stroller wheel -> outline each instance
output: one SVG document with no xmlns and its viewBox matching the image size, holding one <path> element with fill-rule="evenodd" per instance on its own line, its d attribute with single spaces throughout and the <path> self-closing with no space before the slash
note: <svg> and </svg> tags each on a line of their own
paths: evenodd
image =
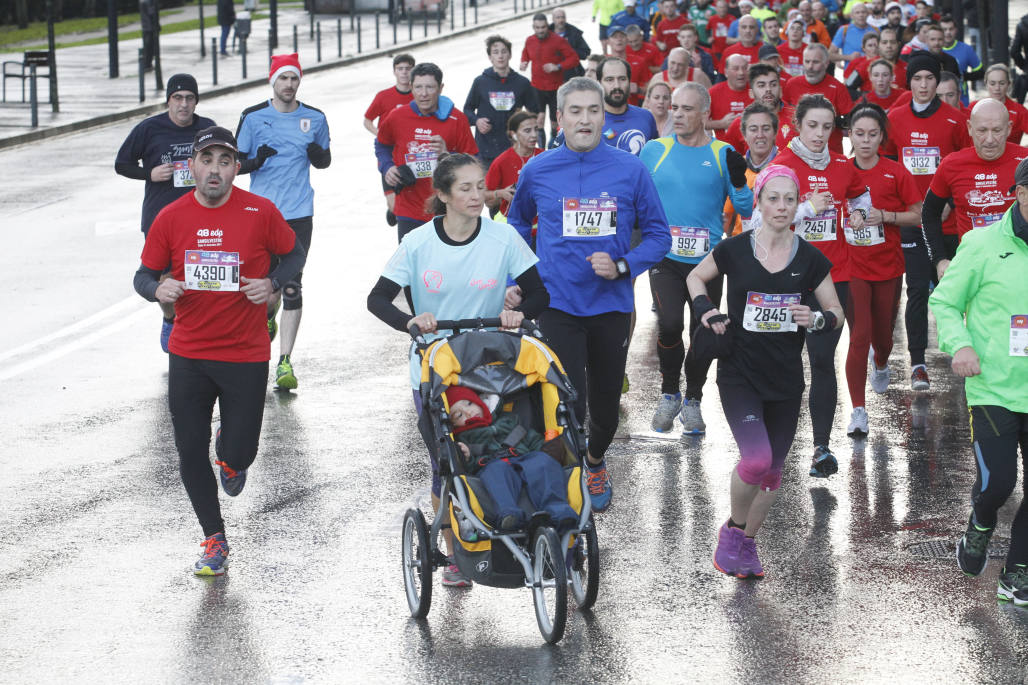
<svg viewBox="0 0 1028 685">
<path fill-rule="evenodd" d="M 420 619 L 426 617 L 430 608 L 432 592 L 432 552 L 429 541 L 428 529 L 424 516 L 420 510 L 412 508 L 405 513 L 402 531 L 402 565 L 404 584 L 408 603 L 412 617 Z"/>
<path fill-rule="evenodd" d="M 558 536 L 552 527 L 547 526 L 536 529 L 533 542 L 532 585 L 535 610 L 538 626 L 542 635 L 547 643 L 554 644 L 563 637 L 567 614 L 567 579 L 564 556 Z"/>
<path fill-rule="evenodd" d="M 597 541 L 597 534 L 594 525 L 590 525 L 587 530 L 576 537 L 576 543 L 570 551 L 571 562 L 568 567 L 568 571 L 572 594 L 579 610 L 586 610 L 592 607 L 597 597 L 599 580 L 599 553 Z"/>
</svg>

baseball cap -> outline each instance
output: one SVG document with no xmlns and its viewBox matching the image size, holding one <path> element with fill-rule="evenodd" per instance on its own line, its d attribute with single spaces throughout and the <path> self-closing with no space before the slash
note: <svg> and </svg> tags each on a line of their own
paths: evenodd
<svg viewBox="0 0 1028 685">
<path fill-rule="evenodd" d="M 763 44 L 760 48 L 758 52 L 758 59 L 762 60 L 767 58 L 774 57 L 780 57 L 778 50 L 774 46 L 767 44 Z"/>
<path fill-rule="evenodd" d="M 194 153 L 212 146 L 222 146 L 230 149 L 234 152 L 238 152 L 236 140 L 232 133 L 223 127 L 213 126 L 199 131 L 194 138 L 193 145 Z"/>
<path fill-rule="evenodd" d="M 1014 184 L 1010 187 L 1009 192 L 1014 193 L 1017 186 L 1028 186 L 1028 158 L 1021 160 L 1016 168 L 1014 178 Z"/>
<path fill-rule="evenodd" d="M 626 34 L 625 28 L 621 25 L 617 25 L 611 27 L 608 31 L 608 36 L 612 36 L 617 33 Z"/>
</svg>

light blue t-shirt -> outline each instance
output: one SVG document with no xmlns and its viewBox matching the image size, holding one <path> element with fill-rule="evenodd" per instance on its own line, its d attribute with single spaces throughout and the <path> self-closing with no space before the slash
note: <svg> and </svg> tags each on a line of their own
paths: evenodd
<svg viewBox="0 0 1028 685">
<path fill-rule="evenodd" d="M 415 314 L 431 312 L 437 320 L 497 317 L 504 307 L 504 300 L 508 279 L 516 279 L 539 261 L 514 227 L 482 217 L 479 234 L 468 243 L 460 245 L 447 244 L 438 236 L 434 219 L 407 234 L 385 267 L 382 276 L 403 287 L 410 286 Z M 420 361 L 412 348 L 411 363 L 411 381 L 413 389 L 420 386 Z M 444 331 L 427 337 L 434 339 L 451 333 Z"/>
<path fill-rule="evenodd" d="M 832 40 L 832 44 L 839 48 L 843 54 L 851 54 L 855 52 L 863 55 L 863 37 L 868 33 L 879 33 L 875 27 L 868 25 L 862 29 L 853 24 L 848 24 L 838 27 L 835 35 Z M 850 61 L 845 61 L 844 66 L 848 65 Z"/>
<path fill-rule="evenodd" d="M 277 154 L 266 159 L 262 166 L 251 174 L 250 191 L 272 200 L 286 220 L 312 216 L 314 192 L 310 184 L 310 163 L 307 153 L 307 145 L 313 141 L 327 150 L 331 144 L 326 116 L 319 110 L 301 103 L 294 112 L 280 113 L 269 101 L 245 110 L 241 117 L 236 137 L 240 155 L 252 158 L 261 145 L 267 145 L 277 150 Z"/>
</svg>

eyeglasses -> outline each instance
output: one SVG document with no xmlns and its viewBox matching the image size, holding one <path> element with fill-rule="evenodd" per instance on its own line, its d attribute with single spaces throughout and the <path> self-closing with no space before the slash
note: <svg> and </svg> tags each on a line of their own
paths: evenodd
<svg viewBox="0 0 1028 685">
<path fill-rule="evenodd" d="M 192 103 L 197 102 L 197 97 L 192 94 L 187 94 L 185 95 L 176 93 L 171 96 L 171 99 L 177 102 Z"/>
</svg>

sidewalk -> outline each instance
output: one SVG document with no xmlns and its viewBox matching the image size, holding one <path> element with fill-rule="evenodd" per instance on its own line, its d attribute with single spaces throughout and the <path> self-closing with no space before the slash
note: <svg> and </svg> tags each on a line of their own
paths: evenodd
<svg viewBox="0 0 1028 685">
<path fill-rule="evenodd" d="M 25 86 L 26 103 L 20 103 L 20 80 L 7 81 L 7 102 L 0 104 L 0 149 L 157 111 L 165 107 L 165 91 L 157 87 L 154 71 L 144 74 L 144 101 L 140 101 L 138 57 L 142 39 L 118 41 L 120 77 L 109 79 L 108 44 L 59 48 L 56 54 L 59 112 L 53 114 L 48 99 L 48 81 L 44 78 L 37 80 L 39 96 L 38 127 L 32 129 L 28 82 Z M 465 0 L 456 0 L 454 7 L 441 18 L 418 16 L 393 28 L 383 13 L 379 18 L 377 39 L 375 14 L 358 15 L 351 30 L 349 15 L 314 15 L 315 39 L 311 39 L 311 14 L 294 7 L 278 11 L 278 45 L 274 53 L 294 52 L 294 25 L 296 29 L 296 48 L 305 73 L 341 66 L 378 55 L 400 51 L 540 11 L 549 12 L 558 5 L 569 5 L 556 0 L 479 0 L 480 7 L 469 7 Z M 247 46 L 246 77 L 238 42 L 230 57 L 217 56 L 217 81 L 213 74 L 211 41 L 221 36 L 218 26 L 203 30 L 206 56 L 200 57 L 201 33 L 200 29 L 164 35 L 160 39 L 162 75 L 165 81 L 173 74 L 187 71 L 196 77 L 202 96 L 207 98 L 266 82 L 269 57 L 270 18 L 254 20 Z M 0 60 L 22 61 L 23 53 L 0 53 Z M 191 14 L 175 15 L 174 21 L 198 17 L 194 6 Z M 321 30 L 321 56 L 318 60 L 317 25 Z M 266 2 L 262 2 L 258 13 L 267 13 Z M 214 9 L 205 7 L 205 16 Z"/>
</svg>

